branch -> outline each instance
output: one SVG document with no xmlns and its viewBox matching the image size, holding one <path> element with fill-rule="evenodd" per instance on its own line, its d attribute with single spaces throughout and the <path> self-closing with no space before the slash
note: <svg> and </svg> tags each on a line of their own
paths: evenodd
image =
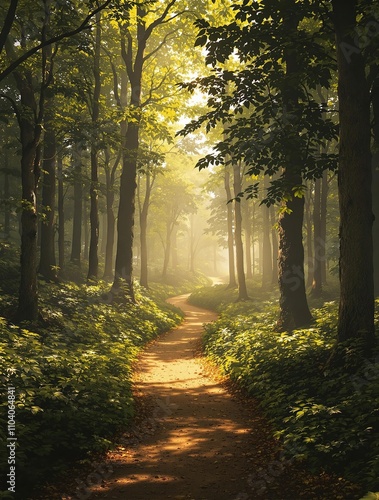
<svg viewBox="0 0 379 500">
<path fill-rule="evenodd" d="M 103 46 L 102 45 L 102 50 L 108 55 L 113 77 L 113 89 L 114 97 L 117 105 L 121 110 L 121 102 L 118 90 L 118 78 L 117 71 L 115 65 L 112 60 L 112 54 Z"/>
<path fill-rule="evenodd" d="M 126 50 L 125 36 L 123 32 L 122 34 L 120 29 L 121 39 L 121 55 L 126 67 L 129 78 L 130 79 L 133 74 L 133 64 L 132 60 L 133 54 L 133 41 L 129 31 L 126 33 L 126 37 L 128 41 L 128 47 Z"/>
<path fill-rule="evenodd" d="M 11 0 L 9 8 L 6 17 L 4 21 L 3 27 L 0 34 L 0 55 L 4 47 L 5 43 L 5 42 L 10 31 L 12 27 L 15 16 L 18 0 Z"/>
<path fill-rule="evenodd" d="M 3 98 L 9 101 L 11 104 L 14 114 L 15 114 L 19 125 L 22 126 L 20 125 L 21 121 L 21 118 L 19 110 L 15 101 L 9 96 L 5 94 L 1 93 L 0 96 L 0 98 Z"/>
<path fill-rule="evenodd" d="M 178 0 L 171 0 L 167 5 L 164 11 L 161 16 L 154 21 L 146 28 L 145 33 L 145 40 L 147 40 L 150 36 L 152 32 L 156 27 L 164 22 L 170 10 L 176 2 Z"/>
<path fill-rule="evenodd" d="M 92 17 L 105 8 L 109 5 L 112 0 L 106 0 L 105 2 L 89 14 L 80 25 L 75 29 L 55 36 L 45 41 L 40 43 L 25 53 L 16 60 L 11 63 L 4 71 L 0 72 L 0 82 L 10 74 L 21 64 L 41 49 L 47 46 L 60 41 L 66 38 L 69 38 L 81 32 L 82 31 L 91 27 L 88 23 Z"/>
<path fill-rule="evenodd" d="M 177 29 L 175 30 L 170 31 L 172 32 L 167 33 L 161 43 L 153 50 L 149 53 L 143 58 L 143 62 L 145 62 L 161 49 L 162 46 L 166 43 L 169 36 L 177 32 L 179 30 Z"/>
</svg>

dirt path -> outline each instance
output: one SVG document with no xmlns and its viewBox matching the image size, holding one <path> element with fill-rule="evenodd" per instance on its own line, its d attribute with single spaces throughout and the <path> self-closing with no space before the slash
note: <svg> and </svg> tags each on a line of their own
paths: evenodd
<svg viewBox="0 0 379 500">
<path fill-rule="evenodd" d="M 91 489 L 91 499 L 143 500 L 158 499 L 230 500 L 237 498 L 254 498 L 242 493 L 250 487 L 247 482 L 252 471 L 249 460 L 254 444 L 253 422 L 247 408 L 240 404 L 215 379 L 204 372 L 204 365 L 196 355 L 203 324 L 217 319 L 214 313 L 186 304 L 187 294 L 169 300 L 172 304 L 184 310 L 187 318 L 179 327 L 162 336 L 143 353 L 138 364 L 135 388 L 140 404 L 139 419 L 133 432 L 126 437 L 124 445 L 110 455 L 110 462 L 113 472 L 110 477 Z"/>
<path fill-rule="evenodd" d="M 75 497 L 66 497 L 75 500 L 155 500 L 178 499 L 207 500 L 283 500 L 314 499 L 331 500 L 360 498 L 353 487 L 339 478 L 332 478 L 325 474 L 311 476 L 280 456 L 277 443 L 272 439 L 268 422 L 260 413 L 254 400 L 244 398 L 209 371 L 209 367 L 198 354 L 202 325 L 217 319 L 214 313 L 190 305 L 186 302 L 187 294 L 169 300 L 172 304 L 183 309 L 186 315 L 185 321 L 177 328 L 163 335 L 143 352 L 137 364 L 134 383 L 134 394 L 137 401 L 137 417 L 130 434 L 124 436 L 120 446 L 109 454 L 108 460 L 87 477 Z"/>
</svg>

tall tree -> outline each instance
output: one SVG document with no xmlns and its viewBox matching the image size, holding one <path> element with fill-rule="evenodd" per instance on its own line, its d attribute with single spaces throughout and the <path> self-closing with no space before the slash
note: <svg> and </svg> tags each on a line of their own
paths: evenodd
<svg viewBox="0 0 379 500">
<path fill-rule="evenodd" d="M 98 196 L 99 187 L 98 182 L 98 155 L 100 102 L 101 86 L 100 61 L 101 41 L 101 16 L 100 12 L 96 14 L 96 28 L 94 45 L 93 64 L 94 87 L 92 101 L 91 126 L 92 124 L 91 145 L 91 150 L 90 154 L 91 160 L 90 206 L 90 236 L 89 257 L 88 280 L 98 279 L 98 253 L 99 231 Z"/>
<path fill-rule="evenodd" d="M 30 66 L 19 68 L 13 72 L 21 103 L 21 109 L 17 109 L 16 104 L 14 106 L 20 130 L 20 140 L 22 149 L 21 160 L 22 194 L 21 239 L 21 274 L 18 309 L 17 314 L 18 319 L 33 320 L 38 319 L 37 258 L 37 186 L 40 174 L 40 141 L 42 135 L 46 89 L 51 81 L 52 74 L 51 69 L 51 55 L 45 46 L 42 52 L 40 63 L 39 96 L 35 92 L 36 78 Z M 44 19 L 40 34 L 42 43 L 47 39 L 50 21 L 50 1 L 45 1 Z M 8 57 L 13 61 L 17 60 L 15 42 L 9 35 L 5 43 L 5 47 Z M 19 41 L 21 49 L 26 51 L 27 43 L 27 37 L 21 22 L 21 30 L 19 34 Z"/>
<path fill-rule="evenodd" d="M 227 234 L 228 256 L 229 280 L 228 288 L 235 288 L 237 284 L 235 266 L 235 258 L 234 235 L 233 212 L 233 205 L 229 202 L 232 200 L 232 196 L 230 184 L 230 174 L 229 170 L 227 166 L 225 166 L 224 181 L 225 190 L 226 194 L 227 212 Z"/>
<path fill-rule="evenodd" d="M 372 225 L 373 221 L 371 183 L 372 178 L 370 140 L 371 136 L 370 121 L 370 95 L 365 70 L 365 61 L 362 53 L 354 44 L 354 31 L 357 26 L 358 12 L 356 0 L 332 0 L 333 14 L 336 37 L 338 69 L 338 87 L 340 126 L 340 145 L 338 179 L 340 214 L 340 279 L 341 289 L 338 328 L 338 338 L 340 342 L 353 338 L 361 338 L 368 348 L 374 343 L 374 302 Z"/>
<path fill-rule="evenodd" d="M 115 276 L 112 290 L 117 293 L 121 283 L 125 283 L 130 300 L 134 302 L 133 281 L 133 251 L 134 229 L 135 201 L 137 182 L 137 164 L 143 103 L 141 99 L 142 94 L 143 72 L 145 63 L 155 55 L 165 44 L 172 33 L 169 32 L 163 35 L 163 39 L 157 40 L 151 49 L 147 49 L 147 45 L 153 33 L 161 26 L 167 24 L 181 15 L 183 11 L 171 12 L 178 0 L 170 0 L 156 17 L 150 22 L 152 11 L 144 4 L 137 4 L 134 9 L 136 29 L 134 41 L 130 23 L 120 23 L 121 43 L 121 53 L 130 86 L 128 106 L 129 110 L 128 114 L 129 118 L 123 139 L 122 170 L 120 184 L 120 197 L 117 226 L 118 232 L 115 269 Z"/>
<path fill-rule="evenodd" d="M 57 273 L 55 251 L 55 205 L 56 183 L 56 132 L 54 128 L 53 98 L 49 96 L 46 103 L 46 109 L 44 125 L 45 131 L 43 143 L 43 157 L 42 168 L 43 172 L 42 183 L 42 202 L 43 218 L 41 222 L 41 241 L 40 256 L 39 273 L 47 279 L 57 281 Z"/>
<path fill-rule="evenodd" d="M 236 252 L 236 262 L 238 285 L 238 300 L 247 300 L 248 298 L 244 267 L 244 255 L 242 229 L 242 216 L 241 201 L 239 197 L 242 191 L 242 181 L 241 162 L 237 162 L 233 163 L 233 186 L 235 199 L 234 202 L 235 242 Z"/>
</svg>

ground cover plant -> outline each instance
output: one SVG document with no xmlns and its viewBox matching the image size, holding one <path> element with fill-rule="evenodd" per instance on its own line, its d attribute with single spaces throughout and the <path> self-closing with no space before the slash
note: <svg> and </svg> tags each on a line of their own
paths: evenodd
<svg viewBox="0 0 379 500">
<path fill-rule="evenodd" d="M 312 327 L 279 333 L 275 331 L 277 315 L 277 300 L 230 302 L 233 292 L 220 285 L 213 293 L 210 288 L 195 292 L 190 301 L 209 305 L 213 304 L 220 314 L 219 321 L 206 326 L 203 341 L 204 351 L 209 358 L 221 367 L 222 371 L 241 384 L 249 393 L 257 398 L 274 427 L 276 436 L 282 444 L 285 455 L 303 462 L 314 471 L 324 469 L 339 474 L 371 491 L 379 491 L 379 349 L 375 350 L 372 359 L 365 359 L 360 341 L 351 341 L 338 346 L 340 365 L 330 364 L 329 360 L 335 346 L 338 305 L 337 301 L 329 301 L 311 310 L 315 319 Z M 379 302 L 377 301 L 376 325 L 379 320 Z M 254 289 L 249 292 L 254 297 Z"/>
<path fill-rule="evenodd" d="M 18 494 L 22 498 L 31 493 L 33 487 L 53 478 L 75 460 L 82 459 L 93 453 L 102 452 L 110 446 L 112 437 L 119 431 L 126 428 L 133 414 L 133 403 L 131 391 L 131 378 L 132 364 L 142 346 L 162 332 L 168 330 L 181 320 L 180 312 L 163 302 L 158 305 L 136 286 L 137 304 L 112 303 L 109 299 L 109 284 L 102 282 L 92 285 L 63 282 L 58 284 L 42 283 L 40 287 L 41 319 L 34 324 L 25 322 L 17 325 L 10 321 L 14 305 L 17 269 L 17 256 L 12 260 L 5 248 L 7 267 L 1 266 L 2 288 L 0 304 L 0 354 L 1 392 L 0 438 L 6 442 L 7 417 L 7 387 L 15 387 L 17 396 L 15 404 L 17 439 L 17 474 Z M 8 470 L 6 447 L 1 448 L 0 465 L 1 471 Z M 1 498 L 7 498 L 7 492 L 3 490 Z"/>
</svg>

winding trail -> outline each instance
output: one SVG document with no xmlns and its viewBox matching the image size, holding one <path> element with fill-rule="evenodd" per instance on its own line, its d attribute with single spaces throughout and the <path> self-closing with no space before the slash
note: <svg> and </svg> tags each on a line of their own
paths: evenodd
<svg viewBox="0 0 379 500">
<path fill-rule="evenodd" d="M 186 301 L 187 294 L 168 300 L 172 304 L 180 308 L 187 314 L 184 322 L 177 328 L 163 335 L 143 352 L 138 362 L 134 390 L 140 405 L 136 428 L 125 439 L 124 445 L 110 455 L 109 460 L 114 473 L 91 490 L 91 499 L 139 500 L 160 499 L 228 500 L 254 498 L 245 492 L 249 490 L 248 479 L 252 470 L 249 460 L 253 449 L 257 454 L 257 444 L 252 425 L 260 427 L 260 416 L 254 415 L 234 397 L 205 369 L 205 365 L 197 355 L 203 324 L 216 320 L 215 313 L 189 305 Z"/>
<path fill-rule="evenodd" d="M 180 308 L 187 314 L 184 322 L 177 328 L 161 336 L 142 352 L 135 369 L 133 390 L 137 405 L 137 414 L 131 431 L 119 441 L 120 445 L 110 453 L 106 462 L 93 474 L 88 476 L 84 491 L 73 496 L 63 498 L 75 500 L 164 500 L 168 499 L 213 500 L 341 500 L 358 500 L 357 489 L 339 477 L 331 477 L 324 473 L 313 476 L 281 457 L 278 443 L 273 440 L 269 424 L 262 415 L 253 399 L 246 399 L 229 384 L 224 382 L 200 355 L 200 339 L 204 324 L 216 320 L 216 314 L 187 304 L 187 294 L 168 300 L 172 304 Z"/>
</svg>

